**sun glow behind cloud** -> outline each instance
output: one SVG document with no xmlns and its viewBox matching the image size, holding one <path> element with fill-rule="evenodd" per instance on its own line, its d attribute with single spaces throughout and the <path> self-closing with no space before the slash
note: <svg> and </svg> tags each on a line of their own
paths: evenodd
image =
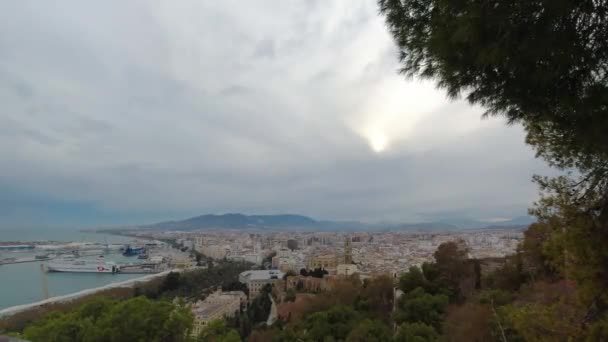
<svg viewBox="0 0 608 342">
<path fill-rule="evenodd" d="M 372 135 L 369 142 L 371 147 L 374 151 L 375 152 L 379 153 L 383 151 L 387 148 L 389 142 L 388 141 L 384 134 L 380 133 L 375 133 L 377 134 Z"/>
<path fill-rule="evenodd" d="M 384 80 L 370 94 L 369 99 L 361 112 L 350 124 L 353 130 L 368 142 L 371 150 L 377 153 L 388 151 L 394 144 L 407 139 L 412 135 L 412 130 L 419 121 L 447 102 L 441 96 L 431 83 L 416 81 L 405 82 L 400 76 L 391 76 Z"/>
</svg>

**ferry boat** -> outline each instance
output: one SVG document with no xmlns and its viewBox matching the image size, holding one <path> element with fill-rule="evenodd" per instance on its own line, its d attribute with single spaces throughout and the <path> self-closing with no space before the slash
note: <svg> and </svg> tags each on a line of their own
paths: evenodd
<svg viewBox="0 0 608 342">
<path fill-rule="evenodd" d="M 120 271 L 120 267 L 116 264 L 112 262 L 107 262 L 103 260 L 96 260 L 98 261 L 78 260 L 69 260 L 49 262 L 46 266 L 46 272 L 65 272 L 88 273 L 117 273 Z"/>
</svg>

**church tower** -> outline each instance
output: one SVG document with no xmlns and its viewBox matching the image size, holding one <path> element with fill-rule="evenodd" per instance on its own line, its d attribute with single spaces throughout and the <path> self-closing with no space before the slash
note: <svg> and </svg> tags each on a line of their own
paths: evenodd
<svg viewBox="0 0 608 342">
<path fill-rule="evenodd" d="M 345 239 L 344 250 L 344 264 L 353 264 L 352 253 L 352 244 L 351 239 L 348 235 Z"/>
</svg>

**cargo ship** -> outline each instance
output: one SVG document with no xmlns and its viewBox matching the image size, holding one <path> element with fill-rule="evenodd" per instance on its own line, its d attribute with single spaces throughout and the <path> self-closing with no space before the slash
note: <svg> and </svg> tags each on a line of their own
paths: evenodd
<svg viewBox="0 0 608 342">
<path fill-rule="evenodd" d="M 116 264 L 112 262 L 107 262 L 104 260 L 98 260 L 97 261 L 79 260 L 70 260 L 58 261 L 50 262 L 46 264 L 46 272 L 65 272 L 88 273 L 108 273 L 112 274 L 120 272 L 120 267 Z"/>
</svg>

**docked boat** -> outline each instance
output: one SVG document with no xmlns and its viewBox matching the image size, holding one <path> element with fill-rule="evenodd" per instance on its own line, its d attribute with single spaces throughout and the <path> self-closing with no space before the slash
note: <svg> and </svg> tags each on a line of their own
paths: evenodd
<svg viewBox="0 0 608 342">
<path fill-rule="evenodd" d="M 116 273 L 120 271 L 120 267 L 116 264 L 112 262 L 107 262 L 103 260 L 92 261 L 84 260 L 66 260 L 62 261 L 58 261 L 50 262 L 46 265 L 46 272 L 65 272 L 88 273 Z"/>
<path fill-rule="evenodd" d="M 129 244 L 124 251 L 123 254 L 123 256 L 134 256 L 144 254 L 146 253 L 146 249 L 143 247 L 131 247 Z"/>
</svg>

